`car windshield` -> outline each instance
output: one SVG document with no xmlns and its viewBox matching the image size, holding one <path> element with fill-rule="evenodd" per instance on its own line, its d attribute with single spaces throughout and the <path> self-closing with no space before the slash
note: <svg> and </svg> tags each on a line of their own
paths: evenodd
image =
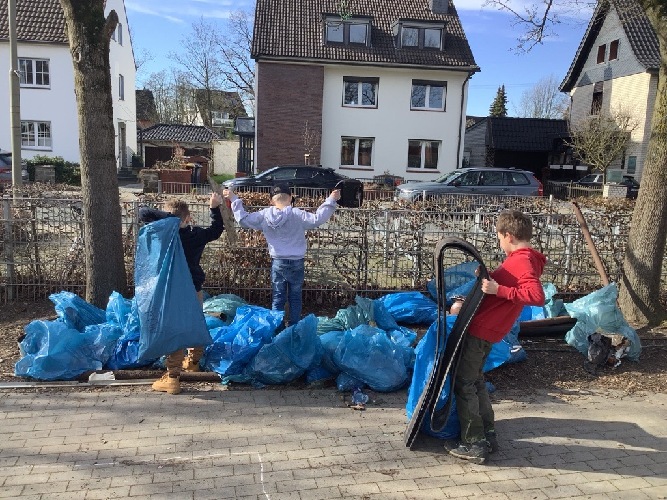
<svg viewBox="0 0 667 500">
<path fill-rule="evenodd" d="M 444 183 L 453 179 L 461 175 L 463 173 L 460 171 L 453 171 L 444 174 L 433 181 L 433 182 Z"/>
</svg>

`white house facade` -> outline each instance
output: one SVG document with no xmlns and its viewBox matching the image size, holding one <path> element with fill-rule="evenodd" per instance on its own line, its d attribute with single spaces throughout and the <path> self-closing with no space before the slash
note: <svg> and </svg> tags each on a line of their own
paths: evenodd
<svg viewBox="0 0 667 500">
<path fill-rule="evenodd" d="M 78 125 L 73 66 L 65 29 L 64 16 L 58 0 L 30 0 L 17 3 L 17 47 L 20 77 L 21 130 L 21 158 L 32 158 L 36 156 L 59 156 L 70 162 L 80 162 Z M 129 165 L 132 155 L 137 152 L 135 82 L 136 70 L 130 35 L 123 0 L 107 0 L 105 12 L 116 11 L 119 21 L 110 46 L 110 63 L 113 109 L 113 121 L 116 137 L 116 155 L 118 168 Z M 7 6 L 0 8 L 0 73 L 7 75 L 10 67 L 7 25 Z M 8 112 L 5 120 L 0 120 L 0 149 L 11 149 L 10 122 Z M 0 78 L 0 98 L 4 98 L 9 110 L 9 78 Z"/>
<path fill-rule="evenodd" d="M 340 2 L 333 0 L 257 0 L 251 57 L 256 60 L 255 157 L 256 171 L 262 171 L 275 165 L 310 163 L 332 168 L 352 178 L 368 179 L 388 173 L 409 180 L 430 180 L 461 166 L 469 79 L 478 70 L 453 3 L 447 0 L 371 0 L 346 4 L 347 11 L 343 12 Z"/>
<path fill-rule="evenodd" d="M 463 144 L 460 140 L 467 93 L 467 74 L 452 71 L 329 65 L 324 68 L 321 165 L 351 172 L 350 176 L 360 178 L 386 173 L 414 180 L 431 180 L 460 166 Z M 375 84 L 375 106 L 345 105 L 345 91 L 356 78 L 364 85 Z M 429 82 L 427 95 L 434 102 L 413 102 L 413 88 Z M 366 156 L 359 152 L 366 148 Z"/>
<path fill-rule="evenodd" d="M 631 121 L 630 140 L 623 155 L 615 160 L 607 171 L 607 179 L 619 181 L 622 175 L 628 175 L 640 180 L 647 153 L 653 109 L 657 92 L 659 57 L 657 37 L 635 0 L 611 0 L 607 3 L 600 3 L 596 9 L 566 78 L 561 85 L 561 90 L 569 92 L 571 99 L 571 122 L 574 127 L 593 114 L 603 113 L 612 116 L 618 114 L 630 116 Z"/>
</svg>

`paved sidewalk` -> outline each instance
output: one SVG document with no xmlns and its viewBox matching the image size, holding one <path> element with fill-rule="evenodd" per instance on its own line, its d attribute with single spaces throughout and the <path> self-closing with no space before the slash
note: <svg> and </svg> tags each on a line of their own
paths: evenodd
<svg viewBox="0 0 667 500">
<path fill-rule="evenodd" d="M 667 395 L 630 396 L 559 393 L 511 397 L 497 393 L 495 406 L 501 450 L 485 466 L 467 464 L 445 454 L 439 440 L 420 438 L 416 452 L 403 445 L 405 392 L 372 395 L 366 411 L 348 409 L 335 390 L 222 390 L 218 384 L 207 390 L 188 390 L 177 397 L 151 392 L 147 387 L 121 388 L 0 391 L 0 498 L 66 499 L 142 498 L 169 499 L 314 499 L 337 498 L 372 499 L 452 498 L 519 499 L 583 498 L 656 499 L 667 497 Z"/>
</svg>

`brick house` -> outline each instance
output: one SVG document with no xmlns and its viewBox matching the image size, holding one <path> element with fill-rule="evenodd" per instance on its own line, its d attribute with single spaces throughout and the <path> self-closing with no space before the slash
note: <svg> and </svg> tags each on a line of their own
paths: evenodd
<svg viewBox="0 0 667 500">
<path fill-rule="evenodd" d="M 653 110 L 657 88 L 660 63 L 659 44 L 656 34 L 636 0 L 607 0 L 598 3 L 572 63 L 560 87 L 561 92 L 569 92 L 571 100 L 571 121 L 573 125 L 592 114 L 603 113 L 618 110 L 631 113 L 637 126 L 631 133 L 630 142 L 623 156 L 614 162 L 608 170 L 608 179 L 620 179 L 621 175 L 629 175 L 640 179 L 647 152 Z"/>
<path fill-rule="evenodd" d="M 59 0 L 17 0 L 16 7 L 19 69 L 20 73 L 21 135 L 21 154 L 23 158 L 31 158 L 37 155 L 60 156 L 69 161 L 80 162 L 77 106 L 74 90 L 74 73 L 69 45 L 65 29 L 65 18 Z M 105 16 L 112 10 L 116 11 L 119 21 L 111 41 L 109 53 L 112 89 L 113 121 L 116 138 L 116 158 L 119 171 L 127 168 L 137 151 L 136 132 L 135 77 L 136 69 L 131 39 L 123 0 L 106 0 L 105 5 Z M 8 36 L 8 3 L 0 1 L 0 72 L 5 75 L 9 74 L 10 62 Z M 7 150 L 11 144 L 9 119 L 0 120 L 0 147 Z M 0 96 L 5 102 L 9 102 L 9 82 L 7 77 L 0 79 Z"/>
<path fill-rule="evenodd" d="M 276 164 L 303 164 L 307 153 L 309 162 L 331 167 L 351 177 L 368 178 L 384 173 L 422 180 L 430 180 L 461 165 L 469 78 L 478 70 L 453 3 L 446 0 L 367 0 L 363 2 L 342 2 L 335 0 L 257 0 L 251 56 L 256 62 L 255 165 L 258 172 Z"/>
</svg>

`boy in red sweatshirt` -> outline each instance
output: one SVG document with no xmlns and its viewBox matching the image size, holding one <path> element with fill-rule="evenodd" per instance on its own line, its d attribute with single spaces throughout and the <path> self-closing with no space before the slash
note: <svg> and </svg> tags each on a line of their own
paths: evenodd
<svg viewBox="0 0 667 500">
<path fill-rule="evenodd" d="M 504 262 L 482 282 L 482 291 L 486 294 L 463 339 L 461 355 L 457 368 L 453 391 L 456 397 L 457 410 L 461 428 L 461 440 L 456 448 L 449 450 L 451 455 L 482 465 L 490 454 L 498 449 L 494 420 L 494 414 L 483 376 L 483 367 L 493 344 L 501 340 L 510 330 L 525 305 L 544 306 L 545 298 L 540 280 L 547 258 L 531 247 L 532 223 L 528 216 L 518 211 L 506 211 L 499 214 L 496 225 L 500 247 L 507 256 Z"/>
</svg>

